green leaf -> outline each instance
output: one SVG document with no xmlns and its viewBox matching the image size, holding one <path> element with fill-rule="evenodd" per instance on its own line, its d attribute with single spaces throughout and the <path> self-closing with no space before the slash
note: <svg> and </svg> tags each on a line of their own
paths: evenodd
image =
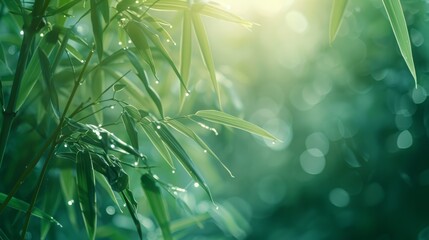
<svg viewBox="0 0 429 240">
<path fill-rule="evenodd" d="M 207 3 L 197 3 L 193 4 L 192 8 L 199 12 L 198 13 L 218 19 L 219 19 L 240 24 L 247 28 L 251 28 L 254 24 L 224 9 L 219 6 L 214 2 L 209 2 Z"/>
<path fill-rule="evenodd" d="M 201 186 L 208 195 L 213 202 L 213 199 L 210 191 L 205 181 L 198 172 L 193 163 L 191 159 L 181 145 L 171 133 L 167 128 L 167 126 L 159 122 L 158 125 L 152 124 L 153 129 L 155 129 L 163 141 L 169 148 L 174 154 L 185 169 L 188 173 L 196 182 L 200 186 Z"/>
<path fill-rule="evenodd" d="M 129 189 L 126 189 L 120 193 L 124 201 L 129 212 L 134 223 L 138 233 L 141 240 L 143 239 L 143 235 L 141 225 L 138 219 L 137 214 L 137 203 L 132 193 Z"/>
<path fill-rule="evenodd" d="M 76 155 L 77 188 L 79 203 L 87 233 L 90 239 L 95 239 L 95 235 L 97 224 L 97 210 L 96 201 L 95 180 L 94 171 L 91 156 L 88 151 L 79 151 Z"/>
<path fill-rule="evenodd" d="M 155 104 L 160 114 L 161 118 L 164 118 L 163 107 L 159 96 L 156 92 L 149 84 L 146 73 L 141 65 L 138 60 L 138 59 L 132 52 L 128 51 L 127 55 L 132 64 L 137 71 L 137 75 L 142 82 L 145 88 L 152 100 Z"/>
<path fill-rule="evenodd" d="M 144 191 L 148 200 L 150 206 L 157 222 L 161 229 L 164 240 L 168 240 L 173 239 L 171 233 L 169 225 L 169 220 L 164 201 L 163 196 L 162 198 L 160 189 L 153 178 L 150 174 L 145 174 L 141 176 L 141 183 Z"/>
<path fill-rule="evenodd" d="M 142 111 L 144 110 L 140 110 L 135 107 L 131 105 L 126 105 L 128 106 L 124 106 L 124 110 L 133 118 L 138 121 L 139 121 L 143 118 L 149 115 L 147 114 L 149 113 Z"/>
<path fill-rule="evenodd" d="M 329 35 L 329 40 L 331 44 L 335 39 L 339 29 L 340 28 L 344 13 L 348 0 L 333 0 L 330 18 Z"/>
<path fill-rule="evenodd" d="M 97 54 L 99 61 L 103 60 L 102 59 L 103 53 L 103 28 L 100 16 L 100 12 L 98 8 L 97 7 L 97 1 L 95 0 L 90 0 L 91 14 L 91 19 L 93 35 L 95 43 L 95 46 Z"/>
<path fill-rule="evenodd" d="M 221 109 L 221 98 L 218 83 L 216 77 L 215 66 L 210 46 L 209 47 L 209 42 L 204 25 L 199 14 L 197 13 L 192 12 L 192 19 L 194 28 L 199 44 L 201 53 L 202 53 L 204 61 L 205 64 L 209 73 L 211 81 L 217 96 L 219 106 Z"/>
<path fill-rule="evenodd" d="M 109 0 L 98 0 L 99 9 L 103 18 L 105 23 L 108 23 L 110 19 Z"/>
<path fill-rule="evenodd" d="M 192 139 L 206 152 L 207 152 L 215 158 L 230 175 L 232 177 L 234 177 L 232 173 L 226 166 L 210 148 L 196 133 L 180 122 L 176 120 L 172 119 L 169 119 L 167 123 L 167 124 L 186 136 L 187 136 Z"/>
<path fill-rule="evenodd" d="M 407 25 L 405 19 L 400 1 L 401 0 L 382 0 L 385 8 L 392 28 L 399 47 L 401 53 L 415 81 L 416 86 L 417 88 L 417 81 L 415 68 L 412 53 L 410 39 L 408 33 Z"/>
<path fill-rule="evenodd" d="M 163 21 L 152 16 L 147 13 L 144 15 L 143 16 L 143 20 L 144 20 L 154 29 L 158 32 L 166 39 L 167 39 L 167 42 L 171 42 L 171 43 L 175 44 L 174 40 L 173 39 L 169 33 L 160 23 L 164 23 Z M 168 26 L 172 27 L 171 25 Z"/>
<path fill-rule="evenodd" d="M 46 16 L 52 16 L 56 15 L 60 13 L 64 13 L 66 12 L 78 3 L 82 1 L 80 0 L 73 0 L 63 5 L 58 8 L 52 10 L 48 10 Z"/>
<path fill-rule="evenodd" d="M 254 134 L 270 139 L 274 141 L 281 141 L 275 137 L 271 134 L 265 130 L 256 125 L 226 113 L 214 110 L 202 110 L 195 113 L 195 115 L 209 121 L 231 127 L 243 130 L 248 132 Z"/>
<path fill-rule="evenodd" d="M 142 119 L 142 121 L 141 126 L 146 135 L 166 162 L 170 165 L 170 167 L 174 169 L 174 164 L 170 154 L 167 147 L 166 147 L 164 143 L 154 129 L 150 126 L 152 124 L 146 119 Z"/>
<path fill-rule="evenodd" d="M 100 185 L 108 194 L 111 199 L 116 205 L 121 212 L 121 208 L 115 194 L 114 193 L 112 188 L 105 176 L 100 173 L 96 172 L 95 175 L 96 180 Z"/>
<path fill-rule="evenodd" d="M 181 104 L 180 108 L 182 108 L 185 101 L 185 97 L 188 92 L 186 88 L 189 81 L 189 76 L 191 64 L 192 42 L 192 20 L 191 15 L 189 10 L 185 10 L 183 16 L 182 31 L 181 48 L 180 50 L 181 54 L 181 58 L 180 73 L 182 77 L 185 87 L 181 86 Z"/>
<path fill-rule="evenodd" d="M 128 35 L 134 44 L 140 54 L 150 67 L 154 75 L 156 76 L 156 72 L 154 64 L 154 62 L 150 48 L 146 38 L 144 30 L 143 30 L 141 25 L 137 22 L 132 20 L 130 20 L 126 26 L 125 28 Z"/>
<path fill-rule="evenodd" d="M 74 198 L 74 194 L 76 189 L 76 182 L 74 181 L 73 172 L 71 169 L 63 169 L 61 170 L 60 179 L 60 183 L 63 196 L 66 202 L 67 206 L 68 217 L 73 226 L 77 229 L 77 221 L 74 209 L 75 208 L 71 207 L 74 203 L 75 202 Z"/>
<path fill-rule="evenodd" d="M 203 213 L 195 216 L 191 216 L 187 218 L 176 220 L 170 223 L 170 228 L 172 232 L 177 232 L 181 231 L 185 229 L 188 229 L 194 225 L 198 224 L 211 218 L 210 214 L 208 213 Z"/>
<path fill-rule="evenodd" d="M 94 72 L 93 77 L 89 83 L 90 85 L 90 92 L 91 96 L 95 96 L 96 97 L 101 96 L 104 90 L 104 86 L 105 72 L 100 68 Z M 95 119 L 98 124 L 102 124 L 103 122 L 104 117 L 101 104 L 96 104 L 92 105 L 92 111 L 94 114 Z"/>
<path fill-rule="evenodd" d="M 138 138 L 138 134 L 135 123 L 134 119 L 126 112 L 123 112 L 122 116 L 121 116 L 126 130 L 132 146 L 137 150 L 139 149 Z"/>
<path fill-rule="evenodd" d="M 43 50 L 39 49 L 38 52 L 41 69 L 43 78 L 48 88 L 48 93 L 51 106 L 55 115 L 58 119 L 60 118 L 59 107 L 58 97 L 57 92 L 53 84 L 52 79 L 52 74 L 50 66 L 51 66 L 48 56 L 45 54 Z"/>
<path fill-rule="evenodd" d="M 49 214 L 50 215 L 54 215 L 57 210 L 61 199 L 61 195 L 59 194 L 51 195 L 47 194 L 43 196 L 44 208 L 45 212 Z M 42 221 L 41 224 L 41 239 L 46 239 L 46 237 L 51 227 L 50 223 L 46 221 Z M 55 183 L 49 186 L 52 187 L 56 187 L 59 185 L 55 185 L 59 183 Z"/>
<path fill-rule="evenodd" d="M 143 3 L 147 6 L 151 6 L 151 8 L 161 10 L 175 10 L 173 11 L 179 10 L 183 10 L 188 9 L 189 6 L 187 1 L 169 0 L 161 0 L 163 1 L 155 0 L 148 0 L 150 1 L 146 1 Z"/>
<path fill-rule="evenodd" d="M 13 209 L 17 210 L 21 212 L 26 213 L 28 208 L 29 208 L 29 204 L 26 202 L 14 197 L 12 197 L 7 206 Z M 32 215 L 46 221 L 57 224 L 57 225 L 62 227 L 62 225 L 50 215 L 38 208 L 34 207 L 32 211 Z M 1 193 L 0 194 L 0 203 L 4 202 L 8 196 L 7 194 Z"/>
</svg>

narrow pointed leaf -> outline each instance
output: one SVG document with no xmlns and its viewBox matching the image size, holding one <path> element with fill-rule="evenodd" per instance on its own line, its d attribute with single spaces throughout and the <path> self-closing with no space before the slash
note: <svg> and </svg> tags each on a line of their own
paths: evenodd
<svg viewBox="0 0 429 240">
<path fill-rule="evenodd" d="M 189 229 L 191 227 L 195 225 L 201 224 L 202 222 L 207 220 L 211 218 L 210 214 L 208 213 L 204 213 L 194 216 L 190 216 L 190 217 L 177 220 L 171 222 L 170 227 L 172 231 L 173 232 L 177 232 L 181 231 L 185 229 Z"/>
<path fill-rule="evenodd" d="M 73 176 L 73 171 L 70 169 L 63 169 L 61 170 L 60 179 L 60 184 L 63 195 L 64 198 L 68 207 L 67 209 L 68 217 L 73 226 L 77 229 L 77 221 L 75 212 L 73 207 L 71 207 L 75 202 L 77 203 L 78 202 L 74 200 L 74 194 L 76 189 L 76 185 L 75 180 Z"/>
<path fill-rule="evenodd" d="M 187 1 L 179 0 L 161 0 L 163 1 L 155 0 L 150 0 L 143 3 L 147 6 L 151 6 L 151 8 L 161 10 L 171 10 L 169 11 L 184 10 L 189 8 L 188 3 Z"/>
<path fill-rule="evenodd" d="M 141 240 L 143 239 L 143 235 L 141 225 L 138 219 L 137 214 L 137 203 L 134 198 L 132 192 L 128 189 L 127 189 L 123 191 L 122 190 L 121 194 L 124 201 L 129 212 L 137 230 L 139 237 Z"/>
<path fill-rule="evenodd" d="M 105 72 L 100 68 L 93 73 L 93 77 L 89 83 L 90 85 L 90 92 L 91 96 L 97 97 L 101 95 L 102 94 L 104 90 L 104 86 Z M 99 104 L 95 104 L 93 105 L 92 106 L 92 111 L 94 114 L 95 119 L 98 124 L 102 124 L 104 118 L 103 111 L 100 111 L 103 105 Z"/>
<path fill-rule="evenodd" d="M 202 110 L 195 113 L 195 115 L 209 121 L 231 127 L 240 129 L 248 132 L 254 134 L 270 139 L 274 141 L 281 141 L 265 130 L 258 126 L 244 120 L 220 111 L 212 110 Z"/>
<path fill-rule="evenodd" d="M 200 49 L 201 52 L 206 66 L 209 73 L 212 84 L 214 89 L 217 96 L 219 107 L 221 107 L 221 98 L 218 83 L 216 77 L 215 66 L 210 46 L 209 47 L 209 42 L 205 28 L 201 18 L 199 14 L 193 12 L 192 15 L 192 20 L 195 32 L 199 43 Z"/>
<path fill-rule="evenodd" d="M 106 177 L 101 174 L 97 172 L 95 173 L 95 177 L 97 181 L 100 185 L 108 194 L 112 201 L 113 201 L 120 211 L 122 211 L 118 201 L 115 194 L 114 193 L 112 188 L 111 187 L 111 186 L 107 180 Z"/>
<path fill-rule="evenodd" d="M 144 32 L 139 23 L 135 21 L 129 21 L 129 22 L 126 26 L 126 31 L 128 35 L 134 44 L 140 54 L 150 67 L 154 75 L 156 76 L 156 72 L 154 64 L 154 62 L 151 51 Z"/>
<path fill-rule="evenodd" d="M 151 27 L 162 35 L 167 41 L 168 42 L 175 44 L 175 43 L 173 39 L 167 30 L 159 23 L 162 21 L 146 13 L 143 17 L 143 21 L 144 19 Z M 168 26 L 172 27 L 171 25 Z"/>
<path fill-rule="evenodd" d="M 139 149 L 138 138 L 138 134 L 135 123 L 134 119 L 126 112 L 124 112 L 121 117 L 129 138 L 132 146 L 137 150 Z"/>
<path fill-rule="evenodd" d="M 136 57 L 132 52 L 128 51 L 127 55 L 132 64 L 136 69 L 138 73 L 137 75 L 142 82 L 146 90 L 159 111 L 161 118 L 164 118 L 163 107 L 159 96 L 157 93 L 149 84 L 146 73 Z"/>
<path fill-rule="evenodd" d="M 154 129 L 150 126 L 151 124 L 148 120 L 144 119 L 143 118 L 141 126 L 146 135 L 165 161 L 174 169 L 174 164 L 168 149 L 165 145 L 164 143 Z"/>
<path fill-rule="evenodd" d="M 103 28 L 98 7 L 97 6 L 97 1 L 95 0 L 90 0 L 90 4 L 91 10 L 90 15 L 91 13 L 91 20 L 93 35 L 95 43 L 95 46 L 97 54 L 99 61 L 103 60 L 102 59 L 103 53 Z"/>
<path fill-rule="evenodd" d="M 38 53 L 43 78 L 48 88 L 48 93 L 51 106 L 56 117 L 59 119 L 60 115 L 59 114 L 59 105 L 57 91 L 56 91 L 54 86 L 53 85 L 50 65 L 51 65 L 47 55 L 45 54 L 43 50 L 39 49 Z"/>
<path fill-rule="evenodd" d="M 157 125 L 152 124 L 152 126 L 157 132 L 163 141 L 169 148 L 174 154 L 185 169 L 188 173 L 204 190 L 208 195 L 213 202 L 213 199 L 210 191 L 205 181 L 198 172 L 193 163 L 191 159 L 181 145 L 171 133 L 167 128 L 167 126 L 161 123 Z"/>
<path fill-rule="evenodd" d="M 46 15 L 47 16 L 52 16 L 56 15 L 60 13 L 66 13 L 67 11 L 68 10 L 74 6 L 78 3 L 82 1 L 83 0 L 74 0 L 69 2 L 55 9 L 51 10 L 48 11 Z"/>
<path fill-rule="evenodd" d="M 254 24 L 224 9 L 220 6 L 213 2 L 209 2 L 207 3 L 194 3 L 193 8 L 197 10 L 200 14 L 223 20 L 240 24 L 247 28 L 251 28 Z"/>
<path fill-rule="evenodd" d="M 179 71 L 176 67 L 168 52 L 163 45 L 158 35 L 152 33 L 144 27 L 142 27 L 148 37 L 154 45 L 159 52 L 161 53 L 173 70 L 178 78 L 183 88 L 184 87 L 186 90 L 186 86 L 183 80 Z"/>
<path fill-rule="evenodd" d="M 56 194 L 52 196 L 50 195 L 44 195 L 43 198 L 44 196 L 43 202 L 44 200 L 44 211 L 50 215 L 54 215 L 57 210 L 61 199 L 61 195 L 60 194 Z M 50 222 L 44 221 L 42 221 L 41 224 L 41 239 L 46 239 L 46 237 L 51 227 L 52 226 Z"/>
<path fill-rule="evenodd" d="M 14 197 L 12 197 L 7 206 L 13 209 L 17 210 L 21 212 L 26 213 L 28 208 L 29 208 L 29 204 L 26 202 Z M 38 208 L 34 207 L 32 213 L 32 215 L 39 218 L 50 222 L 55 223 L 60 226 L 62 226 L 61 224 L 50 215 Z M 1 193 L 0 194 L 0 203 L 4 202 L 8 196 L 7 194 Z"/>
<path fill-rule="evenodd" d="M 329 40 L 331 44 L 335 39 L 342 22 L 346 6 L 348 2 L 348 0 L 333 0 L 331 11 L 330 19 L 329 34 Z"/>
<path fill-rule="evenodd" d="M 159 187 L 156 183 L 152 176 L 148 174 L 141 175 L 141 184 L 148 200 L 150 206 L 157 222 L 161 229 L 164 240 L 168 240 L 173 239 L 172 236 L 169 225 L 169 220 L 164 201 L 163 197 L 161 196 L 161 192 Z"/>
<path fill-rule="evenodd" d="M 382 0 L 386 11 L 393 31 L 399 47 L 401 53 L 415 81 L 417 87 L 417 81 L 415 68 L 413 58 L 410 40 L 407 26 L 400 1 L 401 0 Z"/>
<path fill-rule="evenodd" d="M 188 84 L 189 80 L 189 76 L 191 64 L 192 44 L 192 21 L 191 14 L 189 10 L 185 10 L 183 17 L 182 29 L 181 50 L 181 56 L 180 73 L 182 77 L 185 87 L 181 86 L 181 108 L 182 108 L 185 101 L 185 97 L 188 92 L 186 88 Z"/>
<path fill-rule="evenodd" d="M 95 239 L 96 226 L 97 220 L 96 194 L 95 189 L 95 179 L 93 166 L 91 156 L 89 152 L 85 151 L 86 152 L 78 152 L 76 156 L 77 164 L 76 162 L 77 181 L 77 185 L 79 204 L 83 217 L 84 222 L 88 235 L 90 239 Z"/>
<path fill-rule="evenodd" d="M 234 177 L 232 173 L 226 166 L 219 158 L 210 148 L 196 133 L 186 126 L 177 120 L 171 119 L 172 120 L 168 120 L 167 124 L 186 136 L 187 136 L 192 139 L 206 152 L 207 152 L 215 158 L 230 175 L 232 177 Z"/>
<path fill-rule="evenodd" d="M 99 9 L 103 18 L 105 23 L 108 23 L 110 19 L 109 0 L 98 0 Z"/>
</svg>

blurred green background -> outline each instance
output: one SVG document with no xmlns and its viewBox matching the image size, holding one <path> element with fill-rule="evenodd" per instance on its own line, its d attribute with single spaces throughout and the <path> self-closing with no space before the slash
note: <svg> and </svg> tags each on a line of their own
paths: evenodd
<svg viewBox="0 0 429 240">
<path fill-rule="evenodd" d="M 296 0 L 246 1 L 225 1 L 225 5 L 231 5 L 231 10 L 259 24 L 250 31 L 231 24 L 213 23 L 209 32 L 224 89 L 233 89 L 241 101 L 232 101 L 236 109 L 227 109 L 235 114 L 241 111 L 244 118 L 262 126 L 281 138 L 284 142 L 273 144 L 236 131 L 221 141 L 213 142 L 221 156 L 231 168 L 237 178 L 222 177 L 211 182 L 217 196 L 232 206 L 249 223 L 239 225 L 244 232 L 240 237 L 247 239 L 421 239 L 429 239 L 429 152 L 428 148 L 429 106 L 427 102 L 428 80 L 428 64 L 429 8 L 427 1 L 401 1 L 409 29 L 418 76 L 417 88 L 401 56 L 381 2 L 377 0 L 350 1 L 336 41 L 330 46 L 328 40 L 330 5 L 332 1 Z"/>
</svg>

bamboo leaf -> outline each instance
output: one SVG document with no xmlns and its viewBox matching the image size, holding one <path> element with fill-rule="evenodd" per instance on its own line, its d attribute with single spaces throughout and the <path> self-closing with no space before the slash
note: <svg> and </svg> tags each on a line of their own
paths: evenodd
<svg viewBox="0 0 429 240">
<path fill-rule="evenodd" d="M 161 10 L 172 10 L 174 11 L 179 10 L 183 10 L 188 9 L 188 3 L 187 1 L 179 0 L 161 0 L 163 1 L 155 0 L 150 0 L 143 3 L 147 6 L 151 6 L 151 8 Z"/>
<path fill-rule="evenodd" d="M 125 84 L 116 84 L 113 86 L 113 90 L 116 92 L 123 90 L 126 86 Z"/>
<path fill-rule="evenodd" d="M 171 221 L 170 228 L 172 231 L 173 232 L 177 232 L 181 231 L 185 229 L 188 229 L 194 225 L 198 224 L 211 218 L 210 214 L 208 213 L 203 213 L 195 216 L 191 216 L 187 218 L 176 220 L 172 222 Z"/>
<path fill-rule="evenodd" d="M 407 26 L 400 1 L 401 0 L 382 0 L 386 11 L 393 31 L 399 47 L 401 53 L 414 79 L 417 88 L 417 81 L 415 68 L 413 58 L 410 40 L 408 33 L 408 29 Z"/>
<path fill-rule="evenodd" d="M 152 126 L 157 132 L 163 141 L 174 154 L 185 169 L 191 177 L 195 180 L 198 185 L 195 186 L 201 186 L 208 195 L 213 202 L 213 199 L 210 191 L 205 181 L 198 172 L 193 163 L 191 159 L 181 145 L 171 133 L 167 128 L 167 126 L 161 123 L 157 125 L 152 124 Z"/>
<path fill-rule="evenodd" d="M 141 125 L 142 128 L 146 135 L 166 162 L 170 165 L 170 167 L 174 169 L 175 167 L 168 149 L 162 140 L 153 128 L 150 126 L 151 124 L 147 119 L 143 119 Z"/>
<path fill-rule="evenodd" d="M 96 172 L 95 175 L 95 177 L 97 181 L 100 185 L 108 194 L 111 199 L 116 205 L 121 212 L 121 208 L 115 194 L 114 193 L 112 188 L 105 176 L 100 173 Z"/>
<path fill-rule="evenodd" d="M 164 118 L 163 107 L 159 96 L 156 92 L 149 84 L 146 73 L 136 57 L 132 52 L 128 51 L 127 55 L 132 64 L 137 71 L 137 75 L 142 82 L 145 88 L 152 100 L 155 104 L 160 114 L 161 118 Z"/>
<path fill-rule="evenodd" d="M 139 237 L 141 240 L 143 239 L 143 235 L 141 226 L 137 216 L 137 203 L 133 196 L 132 192 L 128 189 L 125 189 L 125 190 L 121 192 L 121 195 L 131 216 L 137 230 Z"/>
<path fill-rule="evenodd" d="M 149 25 L 163 36 L 167 41 L 173 43 L 175 46 L 175 43 L 173 39 L 169 33 L 160 23 L 165 23 L 161 20 L 152 16 L 147 13 L 144 15 L 143 16 L 143 20 L 145 20 L 148 24 Z M 169 23 L 168 25 L 171 27 L 172 27 Z"/>
<path fill-rule="evenodd" d="M 188 92 L 186 89 L 189 81 L 189 76 L 191 64 L 192 42 L 192 21 L 191 14 L 189 10 L 185 10 L 183 16 L 182 31 L 181 48 L 180 50 L 181 54 L 181 58 L 180 73 L 182 77 L 184 84 L 181 88 L 181 104 L 180 108 L 182 108 L 185 100 L 185 97 Z"/>
<path fill-rule="evenodd" d="M 330 19 L 329 34 L 329 40 L 332 44 L 335 39 L 342 22 L 345 9 L 347 5 L 348 1 L 349 0 L 333 0 L 331 11 Z"/>
<path fill-rule="evenodd" d="M 180 122 L 176 120 L 172 119 L 171 120 L 169 119 L 167 123 L 167 124 L 186 136 L 187 136 L 192 139 L 206 152 L 207 152 L 215 158 L 230 175 L 231 177 L 235 177 L 232 173 L 226 166 L 219 158 L 210 148 L 196 133 Z"/>
<path fill-rule="evenodd" d="M 247 28 L 251 28 L 253 25 L 253 23 L 246 20 L 224 9 L 220 6 L 218 5 L 214 2 L 210 2 L 206 3 L 194 3 L 192 7 L 197 10 L 200 14 L 223 20 L 240 24 Z"/>
<path fill-rule="evenodd" d="M 47 12 L 46 16 L 53 16 L 58 14 L 61 13 L 67 12 L 67 11 L 78 3 L 82 1 L 80 0 L 73 0 L 63 5 L 56 9 L 50 10 Z"/>
<path fill-rule="evenodd" d="M 137 49 L 140 54 L 150 67 L 154 75 L 156 76 L 156 72 L 154 64 L 154 62 L 151 51 L 144 32 L 139 23 L 133 20 L 129 21 L 125 28 L 127 33 Z"/>
<path fill-rule="evenodd" d="M 105 23 L 108 23 L 110 19 L 109 0 L 98 0 L 98 3 L 100 11 Z"/>
<path fill-rule="evenodd" d="M 128 106 L 124 106 L 124 109 L 129 115 L 130 116 L 136 120 L 139 121 L 143 118 L 149 115 L 147 114 L 149 113 L 142 111 L 144 110 L 140 110 L 135 107 L 131 105 L 126 105 Z"/>
<path fill-rule="evenodd" d="M 122 116 L 122 120 L 126 130 L 132 146 L 137 150 L 139 149 L 138 138 L 138 134 L 134 120 L 127 112 L 123 112 Z"/>
<path fill-rule="evenodd" d="M 161 229 L 164 240 L 168 240 L 173 239 L 172 236 L 169 225 L 169 220 L 164 201 L 163 197 L 161 196 L 161 192 L 159 187 L 156 183 L 152 176 L 148 174 L 141 175 L 141 184 L 148 200 L 150 206 L 157 222 Z"/>
<path fill-rule="evenodd" d="M 254 134 L 270 139 L 274 141 L 281 141 L 275 137 L 267 131 L 256 125 L 226 113 L 214 110 L 202 110 L 195 113 L 195 115 L 209 121 L 231 127 L 240 129 L 248 132 Z"/>
<path fill-rule="evenodd" d="M 214 89 L 217 96 L 219 107 L 221 107 L 221 98 L 218 83 L 216 77 L 215 67 L 212 54 L 211 49 L 209 45 L 209 42 L 205 28 L 200 16 L 198 13 L 192 12 L 192 20 L 195 32 L 199 43 L 200 49 L 201 52 L 206 66 L 209 73 L 212 84 Z"/>
<path fill-rule="evenodd" d="M 7 206 L 11 208 L 21 212 L 26 213 L 28 208 L 29 208 L 29 204 L 26 202 L 14 197 L 12 197 Z M 32 215 L 46 221 L 57 224 L 57 225 L 62 227 L 62 225 L 50 215 L 38 208 L 34 207 L 32 211 Z M 0 194 L 0 203 L 3 203 L 8 196 L 7 194 L 1 193 Z"/>
<path fill-rule="evenodd" d="M 90 86 L 90 91 L 91 95 L 97 97 L 99 96 L 103 93 L 104 89 L 104 85 L 105 73 L 101 68 L 96 70 L 93 74 L 93 78 L 92 79 L 89 83 L 91 87 Z M 94 114 L 95 119 L 98 124 L 102 124 L 103 122 L 103 111 L 100 111 L 102 107 L 101 104 L 96 104 L 92 105 L 92 111 Z"/>
<path fill-rule="evenodd" d="M 95 239 L 95 235 L 97 224 L 97 212 L 96 201 L 95 182 L 94 171 L 91 156 L 87 150 L 83 152 L 79 152 L 76 154 L 77 188 L 79 203 L 87 233 L 90 239 Z"/>
<path fill-rule="evenodd" d="M 55 194 L 54 196 L 50 195 L 45 195 L 43 199 L 44 203 L 44 211 L 50 215 L 54 215 L 57 210 L 61 199 L 61 195 L 59 194 Z M 41 224 L 41 239 L 46 239 L 46 237 L 51 227 L 51 223 L 50 223 L 46 221 L 42 221 Z M 51 187 L 55 187 L 53 186 L 51 185 Z M 58 185 L 54 186 L 57 187 Z"/>
<path fill-rule="evenodd" d="M 97 1 L 95 0 L 90 0 L 91 14 L 91 20 L 92 28 L 95 44 L 97 55 L 100 62 L 102 60 L 103 52 L 103 28 L 102 23 L 100 17 L 100 13 L 97 7 Z"/>
<path fill-rule="evenodd" d="M 74 194 L 76 189 L 76 184 L 74 180 L 73 173 L 74 172 L 70 169 L 63 169 L 61 170 L 60 179 L 60 184 L 63 195 L 64 198 L 67 204 L 67 206 L 72 206 L 75 202 L 74 198 Z M 69 219 L 73 226 L 77 229 L 77 221 L 74 209 L 69 207 L 67 209 L 68 214 L 67 214 Z"/>
</svg>

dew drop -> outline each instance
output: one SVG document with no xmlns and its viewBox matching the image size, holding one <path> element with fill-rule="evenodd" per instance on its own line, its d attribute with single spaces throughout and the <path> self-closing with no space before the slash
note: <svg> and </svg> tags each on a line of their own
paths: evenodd
<svg viewBox="0 0 429 240">
<path fill-rule="evenodd" d="M 67 143 L 65 143 L 64 146 L 66 149 L 68 147 Z"/>
<path fill-rule="evenodd" d="M 116 145 L 112 144 L 110 146 L 112 149 L 116 147 L 114 146 Z"/>
<path fill-rule="evenodd" d="M 272 141 L 272 144 L 275 145 L 277 143 L 274 141 Z"/>
<path fill-rule="evenodd" d="M 138 161 L 134 162 L 134 166 L 138 166 L 138 162 L 136 162 Z"/>
<path fill-rule="evenodd" d="M 42 33 L 40 33 L 40 37 L 44 37 L 44 34 Z"/>
<path fill-rule="evenodd" d="M 128 43 L 131 44 L 133 42 L 130 40 L 128 40 Z"/>
<path fill-rule="evenodd" d="M 159 180 L 159 178 L 155 173 L 153 176 L 154 179 Z"/>
<path fill-rule="evenodd" d="M 82 63 L 85 63 L 85 61 L 83 60 L 79 61 Z"/>
<path fill-rule="evenodd" d="M 207 153 L 207 150 L 202 151 L 205 153 Z"/>
<path fill-rule="evenodd" d="M 126 204 L 124 202 L 123 207 L 126 207 Z"/>
<path fill-rule="evenodd" d="M 136 4 L 139 4 L 139 1 L 135 1 Z"/>
<path fill-rule="evenodd" d="M 216 205 L 215 210 L 219 210 L 219 206 Z"/>
<path fill-rule="evenodd" d="M 161 129 L 161 126 L 159 125 L 155 128 L 160 129 Z"/>
<path fill-rule="evenodd" d="M 114 109 L 114 105 L 111 105 L 110 108 L 113 109 Z"/>
<path fill-rule="evenodd" d="M 98 127 L 102 127 L 102 124 L 99 124 Z"/>
<path fill-rule="evenodd" d="M 73 198 L 72 200 L 70 200 L 66 203 L 70 206 L 73 205 L 74 201 Z"/>
<path fill-rule="evenodd" d="M 22 29 L 19 34 L 22 35 L 24 35 L 24 31 Z"/>
<path fill-rule="evenodd" d="M 196 182 L 192 185 L 196 188 L 198 188 L 200 186 L 198 182 Z"/>
<path fill-rule="evenodd" d="M 122 42 L 120 41 L 119 40 L 118 45 L 122 45 Z"/>
<path fill-rule="evenodd" d="M 178 195 L 177 191 L 174 191 L 173 193 L 174 195 Z"/>
<path fill-rule="evenodd" d="M 165 41 L 169 43 L 171 41 L 168 39 Z"/>
<path fill-rule="evenodd" d="M 175 174 L 175 170 L 172 170 L 172 173 Z"/>
<path fill-rule="evenodd" d="M 156 79 L 155 84 L 159 84 L 159 81 L 157 80 Z"/>
<path fill-rule="evenodd" d="M 187 97 L 191 94 L 189 92 L 186 92 L 185 96 Z"/>
<path fill-rule="evenodd" d="M 106 213 L 109 215 L 114 215 L 116 211 L 116 210 L 113 206 L 110 206 L 106 207 Z"/>
</svg>

